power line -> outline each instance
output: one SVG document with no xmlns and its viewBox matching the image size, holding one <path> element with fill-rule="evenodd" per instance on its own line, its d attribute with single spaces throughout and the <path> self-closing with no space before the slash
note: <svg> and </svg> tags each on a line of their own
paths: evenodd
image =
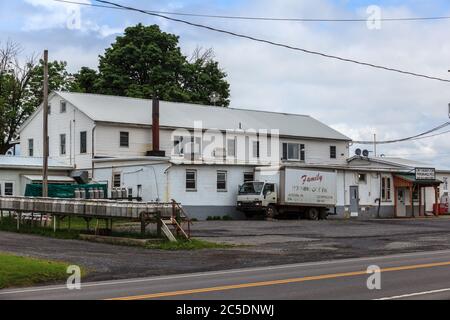
<svg viewBox="0 0 450 320">
<path fill-rule="evenodd" d="M 146 12 L 151 13 L 182 16 L 206 18 L 221 19 L 241 20 L 260 21 L 276 21 L 299 22 L 366 22 L 368 18 L 292 18 L 270 17 L 244 16 L 225 15 L 207 14 L 180 12 L 160 11 L 147 9 Z M 419 21 L 442 20 L 449 20 L 450 16 L 433 16 L 429 17 L 413 17 L 391 18 L 382 18 L 376 20 L 378 21 Z M 53 0 L 58 2 L 82 5 L 113 9 L 121 9 L 113 6 L 98 5 L 73 1 L 61 0 Z M 127 9 L 121 8 L 125 11 Z"/>
<path fill-rule="evenodd" d="M 450 156 L 450 153 L 438 153 L 434 154 L 430 153 L 431 154 L 417 153 L 413 153 L 395 154 L 383 153 L 384 157 L 397 157 L 410 156 L 414 156 L 431 157 L 435 158 L 440 157 L 446 157 Z"/>
<path fill-rule="evenodd" d="M 109 1 L 99 0 L 94 0 L 100 3 L 111 5 L 124 10 L 134 11 L 172 21 L 181 23 L 195 27 L 202 28 L 207 30 L 229 35 L 236 37 L 284 48 L 305 53 L 345 62 L 352 63 L 364 66 L 398 73 L 417 77 L 449 83 L 450 83 L 450 80 L 442 78 L 427 75 L 384 66 L 370 63 L 342 57 L 306 49 L 259 38 L 221 29 L 216 28 L 209 26 L 191 22 L 185 20 L 169 17 L 161 14 L 118 4 Z M 71 1 L 65 1 L 68 3 Z"/>
<path fill-rule="evenodd" d="M 404 138 L 392 140 L 378 141 L 376 141 L 376 145 L 383 144 L 391 144 L 401 142 L 412 141 L 429 138 L 442 135 L 445 134 L 450 133 L 450 130 L 430 135 L 429 134 L 433 132 L 435 132 L 444 128 L 450 125 L 450 122 L 446 122 L 446 123 L 416 135 Z M 354 144 L 364 144 L 371 145 L 375 143 L 374 141 L 353 141 Z"/>
</svg>

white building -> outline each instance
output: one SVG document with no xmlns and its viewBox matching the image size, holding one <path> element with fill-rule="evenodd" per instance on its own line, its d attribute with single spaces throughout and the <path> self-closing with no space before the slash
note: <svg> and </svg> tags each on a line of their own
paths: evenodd
<svg viewBox="0 0 450 320">
<path fill-rule="evenodd" d="M 86 170 L 95 182 L 106 183 L 110 187 L 127 188 L 134 197 L 140 197 L 145 201 L 169 201 L 173 199 L 181 203 L 191 216 L 202 219 L 210 216 L 237 215 L 235 208 L 238 186 L 244 182 L 253 180 L 255 168 L 263 166 L 286 165 L 303 167 L 332 168 L 338 172 L 338 204 L 336 212 L 340 216 L 388 217 L 413 215 L 408 194 L 397 188 L 398 175 L 407 174 L 416 168 L 425 165 L 400 159 L 348 157 L 351 139 L 309 116 L 166 102 L 162 101 L 157 104 L 159 110 L 153 118 L 153 100 L 89 94 L 55 92 L 50 95 L 49 130 L 50 157 L 78 170 Z M 27 121 L 20 130 L 22 156 L 42 156 L 42 106 Z M 423 210 L 432 210 L 434 191 L 425 188 L 420 198 Z M 444 172 L 436 178 L 446 178 L 448 172 Z M 442 184 L 441 193 L 446 188 Z M 400 206 L 405 203 L 405 210 Z M 418 197 L 415 190 L 413 196 Z"/>
<path fill-rule="evenodd" d="M 49 154 L 52 159 L 63 162 L 79 170 L 86 170 L 95 181 L 108 183 L 109 187 L 125 187 L 131 189 L 134 196 L 140 196 L 147 201 L 155 200 L 166 201 L 173 199 L 182 203 L 185 208 L 195 216 L 201 218 L 211 215 L 233 214 L 238 186 L 246 180 L 253 179 L 254 167 L 278 163 L 303 164 L 345 164 L 349 154 L 349 138 L 309 116 L 166 102 L 160 101 L 159 141 L 160 149 L 166 154 L 162 157 L 147 156 L 153 149 L 152 124 L 152 100 L 87 94 L 55 92 L 49 97 Z M 22 155 L 42 157 L 42 106 L 24 124 L 20 130 Z"/>
<path fill-rule="evenodd" d="M 369 158 L 355 156 L 349 158 L 345 167 L 338 167 L 338 214 L 350 216 L 356 213 L 361 217 L 414 217 L 422 216 L 433 211 L 433 205 L 436 201 L 436 192 L 439 199 L 448 192 L 448 183 L 450 175 L 450 171 L 440 170 L 435 170 L 435 179 L 425 180 L 417 180 L 414 173 L 416 168 L 430 168 L 430 165 L 415 161 L 398 158 L 379 157 Z M 413 199 L 414 207 L 411 200 Z"/>
<path fill-rule="evenodd" d="M 19 196 L 24 195 L 25 191 L 26 185 L 30 183 L 42 183 L 42 171 L 43 159 L 34 157 L 4 156 L 0 156 L 0 196 Z M 68 184 L 75 183 L 73 179 L 68 176 L 73 167 L 63 163 L 50 159 L 49 162 L 49 183 L 59 184 L 58 183 Z"/>
</svg>

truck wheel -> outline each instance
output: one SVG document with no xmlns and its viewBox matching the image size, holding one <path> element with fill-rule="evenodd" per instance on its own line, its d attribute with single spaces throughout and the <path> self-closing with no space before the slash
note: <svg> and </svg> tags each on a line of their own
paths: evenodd
<svg viewBox="0 0 450 320">
<path fill-rule="evenodd" d="M 309 220 L 318 220 L 319 218 L 320 213 L 318 209 L 316 208 L 309 208 L 308 211 L 307 216 Z"/>
<path fill-rule="evenodd" d="M 278 211 L 276 207 L 272 205 L 269 205 L 266 210 L 266 218 L 270 219 L 274 219 L 278 214 Z"/>
</svg>

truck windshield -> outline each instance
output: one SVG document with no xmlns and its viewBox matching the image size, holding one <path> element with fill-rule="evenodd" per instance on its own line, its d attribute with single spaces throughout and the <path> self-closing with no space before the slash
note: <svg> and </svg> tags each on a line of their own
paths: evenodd
<svg viewBox="0 0 450 320">
<path fill-rule="evenodd" d="M 247 182 L 242 185 L 239 191 L 239 194 L 244 195 L 249 194 L 260 195 L 264 185 L 264 183 L 262 182 Z"/>
</svg>

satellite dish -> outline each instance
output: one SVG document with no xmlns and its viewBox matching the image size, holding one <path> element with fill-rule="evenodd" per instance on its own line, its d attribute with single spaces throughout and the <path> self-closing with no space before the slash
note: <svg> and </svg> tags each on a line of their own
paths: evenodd
<svg viewBox="0 0 450 320">
<path fill-rule="evenodd" d="M 361 156 L 362 153 L 361 148 L 360 150 L 359 148 L 355 150 L 355 154 L 358 156 Z"/>
<path fill-rule="evenodd" d="M 363 154 L 364 157 L 368 157 L 369 155 L 369 151 L 367 150 L 363 150 L 362 154 Z"/>
</svg>

